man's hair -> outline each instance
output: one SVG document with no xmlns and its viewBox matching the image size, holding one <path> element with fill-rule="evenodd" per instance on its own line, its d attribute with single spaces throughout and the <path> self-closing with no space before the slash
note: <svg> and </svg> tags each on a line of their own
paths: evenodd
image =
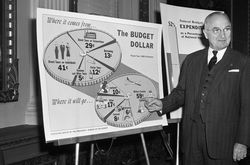
<svg viewBox="0 0 250 165">
<path fill-rule="evenodd" d="M 230 20 L 228 16 L 228 15 L 223 12 L 215 11 L 217 12 L 213 12 L 208 15 L 205 19 L 204 24 L 204 28 L 205 28 L 209 21 L 209 19 L 213 17 L 214 16 L 218 15 L 223 16 L 230 22 Z"/>
</svg>

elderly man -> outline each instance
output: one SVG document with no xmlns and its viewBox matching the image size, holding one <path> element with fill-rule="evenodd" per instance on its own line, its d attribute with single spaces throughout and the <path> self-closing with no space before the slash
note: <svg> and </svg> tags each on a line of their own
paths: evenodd
<svg viewBox="0 0 250 165">
<path fill-rule="evenodd" d="M 236 165 L 238 161 L 246 157 L 247 152 L 247 148 L 250 144 L 250 61 L 248 57 L 236 51 L 232 50 L 229 46 L 231 39 L 232 30 L 230 21 L 227 15 L 221 12 L 214 12 L 206 17 L 203 32 L 206 38 L 209 42 L 209 47 L 191 54 L 187 56 L 183 63 L 177 87 L 173 89 L 169 95 L 162 99 L 152 98 L 143 98 L 145 105 L 150 112 L 161 111 L 163 115 L 183 106 L 182 129 L 182 137 L 183 161 L 184 165 Z"/>
</svg>

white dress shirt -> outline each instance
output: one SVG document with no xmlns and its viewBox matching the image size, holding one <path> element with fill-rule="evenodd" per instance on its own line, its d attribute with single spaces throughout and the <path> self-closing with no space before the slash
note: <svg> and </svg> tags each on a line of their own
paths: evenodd
<svg viewBox="0 0 250 165">
<path fill-rule="evenodd" d="M 217 59 L 217 63 L 216 61 L 217 64 L 222 58 L 227 48 L 225 48 L 223 49 L 218 51 L 217 56 L 216 54 Z M 209 63 L 210 59 L 214 56 L 212 52 L 213 50 L 213 49 L 209 47 L 208 51 L 207 64 Z"/>
</svg>

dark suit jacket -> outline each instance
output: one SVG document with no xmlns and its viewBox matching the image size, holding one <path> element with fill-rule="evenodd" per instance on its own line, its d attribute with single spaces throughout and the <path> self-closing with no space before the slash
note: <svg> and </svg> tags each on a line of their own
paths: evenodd
<svg viewBox="0 0 250 165">
<path fill-rule="evenodd" d="M 228 47 L 222 59 L 210 73 L 214 77 L 205 100 L 205 110 L 202 114 L 203 119 L 206 126 L 206 136 L 208 151 L 209 155 L 214 158 L 219 158 L 232 157 L 233 150 L 233 146 L 236 142 L 250 146 L 250 61 L 248 57 L 229 48 Z M 182 126 L 182 139 L 184 139 L 182 145 L 184 152 L 188 150 L 190 146 L 189 140 L 194 113 L 196 105 L 199 101 L 199 95 L 200 81 L 203 67 L 207 64 L 208 49 L 203 49 L 187 56 L 183 63 L 177 87 L 166 97 L 162 99 L 163 103 L 163 114 L 168 113 L 182 106 L 183 106 Z"/>
</svg>

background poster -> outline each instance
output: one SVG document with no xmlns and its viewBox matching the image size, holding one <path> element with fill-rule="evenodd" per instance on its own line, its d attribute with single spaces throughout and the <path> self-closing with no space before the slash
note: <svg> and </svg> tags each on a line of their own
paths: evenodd
<svg viewBox="0 0 250 165">
<path fill-rule="evenodd" d="M 37 9 L 37 31 L 38 57 L 42 97 L 44 129 L 46 141 L 51 141 L 68 138 L 109 133 L 118 131 L 129 130 L 167 124 L 166 118 L 160 117 L 155 113 L 150 114 L 144 106 L 144 102 L 139 99 L 143 97 L 162 97 L 163 93 L 161 65 L 161 37 L 162 25 L 142 22 L 125 20 L 107 17 L 67 12 L 45 9 Z"/>
<path fill-rule="evenodd" d="M 179 76 L 180 68 L 182 62 L 188 54 L 193 52 L 204 48 L 205 46 L 204 44 L 205 40 L 202 36 L 202 32 L 203 22 L 207 15 L 215 11 L 208 10 L 198 9 L 174 6 L 161 3 L 160 5 L 161 17 L 163 27 L 163 31 L 164 51 L 166 62 L 166 69 L 168 86 L 169 92 L 177 85 Z M 181 118 L 182 113 L 181 109 L 171 112 L 170 117 L 172 119 Z"/>
</svg>

